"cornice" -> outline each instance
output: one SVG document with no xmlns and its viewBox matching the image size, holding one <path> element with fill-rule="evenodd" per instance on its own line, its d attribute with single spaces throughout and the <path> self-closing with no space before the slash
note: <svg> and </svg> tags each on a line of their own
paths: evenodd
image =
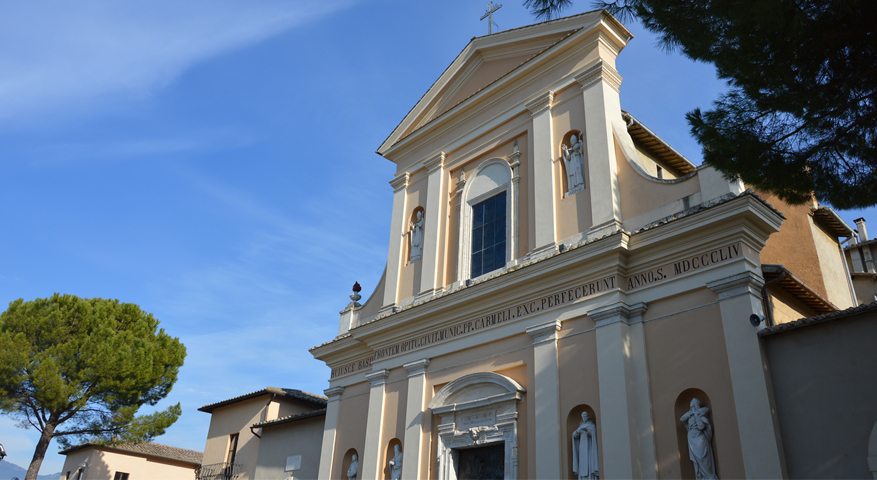
<svg viewBox="0 0 877 480">
<path fill-rule="evenodd" d="M 427 169 L 428 173 L 431 174 L 436 171 L 444 167 L 444 163 L 447 155 L 443 151 L 431 158 L 423 162 L 423 166 Z"/>
<path fill-rule="evenodd" d="M 393 189 L 394 193 L 408 187 L 410 178 L 410 174 L 407 172 L 403 172 L 395 177 L 389 182 Z"/>
<path fill-rule="evenodd" d="M 582 86 L 582 89 L 586 89 L 593 85 L 603 81 L 618 93 L 622 82 L 622 78 L 619 74 L 616 69 L 599 58 L 596 62 L 585 68 L 582 72 L 575 76 L 575 80 Z"/>
<path fill-rule="evenodd" d="M 386 380 L 389 375 L 389 370 L 385 369 L 382 369 L 375 372 L 365 375 L 365 377 L 369 382 L 372 387 L 377 387 L 385 384 Z"/>
<path fill-rule="evenodd" d="M 551 109 L 554 98 L 554 92 L 550 91 L 540 94 L 537 98 L 526 103 L 526 107 L 531 113 L 534 116 Z"/>
<path fill-rule="evenodd" d="M 561 329 L 561 322 L 558 318 L 554 320 L 525 329 L 526 333 L 532 337 L 535 345 L 546 341 L 555 340 L 557 332 Z"/>
<path fill-rule="evenodd" d="M 647 310 L 647 305 L 641 302 L 633 305 L 629 305 L 624 302 L 617 302 L 617 303 L 597 308 L 588 312 L 587 315 L 595 321 L 598 328 L 607 325 L 618 322 L 624 322 L 630 324 L 640 321 L 642 316 Z"/>
<path fill-rule="evenodd" d="M 718 294 L 720 301 L 742 295 L 749 294 L 761 299 L 762 297 L 761 291 L 765 282 L 760 276 L 751 271 L 747 271 L 735 275 L 706 283 L 708 288 Z"/>
<path fill-rule="evenodd" d="M 345 387 L 341 386 L 332 387 L 324 390 L 324 394 L 328 397 L 328 401 L 330 402 L 334 401 L 339 400 L 345 388 Z"/>
<path fill-rule="evenodd" d="M 403 366 L 407 369 L 409 373 L 409 377 L 411 377 L 425 374 L 427 368 L 431 362 L 429 358 L 424 358 L 406 363 Z"/>
</svg>

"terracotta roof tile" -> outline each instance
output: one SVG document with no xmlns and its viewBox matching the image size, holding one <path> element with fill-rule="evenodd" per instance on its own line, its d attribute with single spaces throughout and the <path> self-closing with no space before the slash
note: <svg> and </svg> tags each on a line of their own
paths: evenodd
<svg viewBox="0 0 877 480">
<path fill-rule="evenodd" d="M 75 451 L 90 447 L 101 449 L 123 451 L 135 453 L 148 456 L 173 460 L 197 465 L 201 464 L 203 453 L 198 451 L 191 450 L 150 442 L 143 442 L 145 443 L 133 444 L 102 445 L 93 443 L 87 443 L 66 449 L 60 452 L 65 455 Z"/>
<path fill-rule="evenodd" d="M 295 389 L 268 387 L 267 388 L 256 391 L 211 404 L 206 405 L 198 409 L 200 411 L 210 413 L 216 408 L 254 398 L 259 396 L 272 394 L 304 401 L 317 405 L 323 406 L 327 404 L 328 398 L 323 396 Z"/>
<path fill-rule="evenodd" d="M 800 328 L 806 326 L 844 318 L 854 316 L 873 311 L 877 311 L 877 302 L 871 302 L 873 303 L 861 305 L 843 310 L 823 314 L 799 319 L 792 322 L 785 323 L 765 328 L 757 333 L 761 337 L 786 331 Z"/>
</svg>

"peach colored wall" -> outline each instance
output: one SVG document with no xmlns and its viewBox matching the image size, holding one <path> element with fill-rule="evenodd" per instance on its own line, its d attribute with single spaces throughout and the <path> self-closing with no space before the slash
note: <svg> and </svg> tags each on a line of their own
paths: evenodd
<svg viewBox="0 0 877 480">
<path fill-rule="evenodd" d="M 603 445 L 600 419 L 599 388 L 596 341 L 595 322 L 586 316 L 565 321 L 559 334 L 558 349 L 560 388 L 559 397 L 562 446 L 561 455 L 564 478 L 573 479 L 578 478 L 572 473 L 571 446 L 572 433 L 567 426 L 567 417 L 578 405 L 587 405 L 593 409 L 594 418 L 598 419 L 596 424 L 598 441 L 597 445 Z M 597 450 L 600 456 L 599 463 L 603 463 L 603 450 Z M 577 428 L 578 421 L 573 428 Z"/>
<path fill-rule="evenodd" d="M 700 191 L 700 186 L 696 175 L 678 183 L 668 184 L 646 179 L 632 167 L 623 152 L 617 140 L 614 140 L 618 175 L 619 192 L 621 201 L 621 211 L 623 219 L 629 219 L 652 210 L 658 207 Z"/>
<path fill-rule="evenodd" d="M 372 293 L 368 298 L 362 309 L 359 313 L 359 318 L 361 319 L 376 315 L 382 306 L 384 292 L 385 290 L 386 266 L 377 284 Z"/>
<path fill-rule="evenodd" d="M 384 419 L 382 429 L 382 440 L 383 444 L 380 449 L 382 456 L 380 460 L 380 472 L 389 473 L 387 462 L 392 459 L 385 457 L 388 444 L 394 438 L 404 442 L 408 387 L 407 378 L 408 374 L 406 368 L 395 368 L 390 371 L 385 389 Z"/>
<path fill-rule="evenodd" d="M 877 301 L 877 278 L 870 275 L 856 275 L 853 279 L 853 283 L 859 304 L 866 304 Z"/>
<path fill-rule="evenodd" d="M 644 317 L 644 326 L 656 447 L 660 478 L 679 478 L 683 461 L 688 461 L 687 452 L 680 452 L 677 434 L 677 422 L 675 404 L 678 396 L 687 389 L 696 388 L 706 392 L 713 406 L 714 444 L 719 478 L 743 478 L 742 457 L 734 400 L 731 384 L 720 309 L 716 303 L 717 296 L 706 288 L 694 292 L 652 302 Z M 697 307 L 702 308 L 648 321 L 668 314 Z"/>
<path fill-rule="evenodd" d="M 586 158 L 583 172 L 585 179 L 585 190 L 566 198 L 564 196 L 568 183 L 562 156 L 561 143 L 565 135 L 572 130 L 585 131 L 584 105 L 581 89 L 577 83 L 559 93 L 555 98 L 555 105 L 552 109 L 552 123 L 555 153 L 554 169 L 556 192 L 556 231 L 558 240 L 563 240 L 578 233 L 587 231 L 592 225 L 591 212 L 590 181 Z M 583 145 L 583 151 L 587 156 L 587 147 Z"/>
<path fill-rule="evenodd" d="M 235 462 L 244 466 L 239 480 L 252 480 L 257 462 L 259 438 L 253 435 L 248 426 L 264 419 L 263 410 L 267 406 L 270 394 L 258 397 L 218 408 L 212 411 L 209 430 L 204 452 L 203 465 L 225 462 L 228 449 L 229 434 L 239 433 L 238 445 Z"/>
<path fill-rule="evenodd" d="M 346 479 L 346 471 L 343 462 L 338 459 L 343 459 L 347 451 L 355 448 L 361 464 L 365 441 L 366 426 L 368 415 L 369 391 L 369 382 L 363 382 L 355 385 L 346 386 L 340 401 L 336 436 L 334 471 L 331 479 Z"/>
<path fill-rule="evenodd" d="M 85 448 L 67 454 L 62 471 L 61 470 L 60 480 L 68 480 L 66 476 L 69 472 L 69 480 L 76 480 L 76 474 L 78 470 L 78 465 L 84 462 L 88 463 L 90 465 L 92 462 L 92 455 L 96 453 L 96 449 L 92 448 Z"/>
<path fill-rule="evenodd" d="M 532 378 L 532 348 L 520 348 L 532 344 L 532 338 L 524 333 L 474 348 L 458 351 L 448 355 L 439 356 L 432 359 L 427 375 L 428 395 L 427 402 L 447 383 L 457 378 L 471 373 L 489 371 L 507 376 L 521 384 L 524 388 L 528 388 L 528 378 Z M 518 404 L 518 444 L 519 478 L 535 478 L 535 463 L 528 461 L 531 437 L 528 433 L 533 427 L 532 422 L 535 406 L 529 402 L 529 393 L 524 396 L 524 401 Z M 432 414 L 428 428 L 424 432 L 429 444 L 429 471 L 428 478 L 435 478 L 438 466 L 436 457 L 439 440 L 434 426 L 440 424 L 440 417 Z"/>
<path fill-rule="evenodd" d="M 195 480 L 194 472 L 196 465 L 172 460 L 116 451 L 99 449 L 91 447 L 82 450 L 90 451 L 87 457 L 78 451 L 66 458 L 62 475 L 71 470 L 71 478 L 76 478 L 74 474 L 82 461 L 88 461 L 89 466 L 82 480 L 111 480 L 117 472 L 129 473 L 132 480 L 143 479 Z"/>
<path fill-rule="evenodd" d="M 765 201 L 784 214 L 786 218 L 778 232 L 771 235 L 760 253 L 761 263 L 766 264 L 777 264 L 782 265 L 814 290 L 826 297 L 826 291 L 822 272 L 818 260 L 818 256 L 811 226 L 812 218 L 809 214 L 809 208 L 812 204 L 792 206 L 772 195 L 761 192 L 757 192 Z"/>
</svg>

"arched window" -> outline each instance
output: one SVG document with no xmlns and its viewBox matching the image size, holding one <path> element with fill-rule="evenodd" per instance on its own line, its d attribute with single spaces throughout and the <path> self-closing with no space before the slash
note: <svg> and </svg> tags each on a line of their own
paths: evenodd
<svg viewBox="0 0 877 480">
<path fill-rule="evenodd" d="M 458 263 L 458 280 L 462 281 L 484 275 L 503 268 L 514 260 L 516 216 L 514 209 L 514 193 L 512 178 L 512 171 L 507 160 L 500 158 L 493 158 L 482 163 L 465 184 L 461 201 L 460 244 Z"/>
</svg>

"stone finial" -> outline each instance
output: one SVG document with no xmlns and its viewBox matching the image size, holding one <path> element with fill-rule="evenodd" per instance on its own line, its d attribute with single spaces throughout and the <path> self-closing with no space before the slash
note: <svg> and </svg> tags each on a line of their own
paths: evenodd
<svg viewBox="0 0 877 480">
<path fill-rule="evenodd" d="M 359 292 L 361 292 L 362 288 L 358 282 L 355 282 L 355 283 L 352 289 L 354 293 L 350 295 L 351 300 L 355 303 L 356 303 L 362 298 Z"/>
</svg>

